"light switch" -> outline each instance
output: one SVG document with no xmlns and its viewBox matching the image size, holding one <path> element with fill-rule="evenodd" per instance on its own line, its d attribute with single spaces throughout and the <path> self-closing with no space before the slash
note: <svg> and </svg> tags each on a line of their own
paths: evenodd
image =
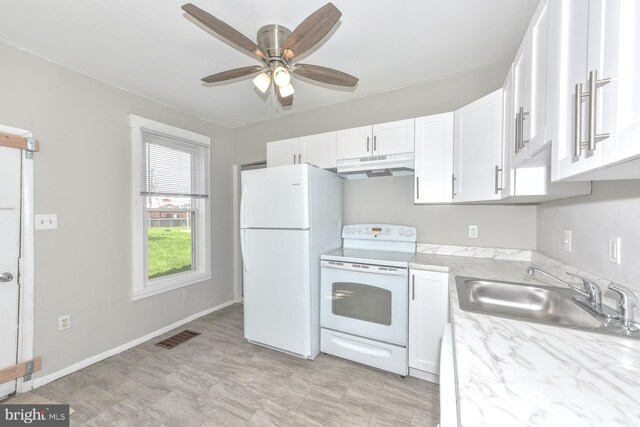
<svg viewBox="0 0 640 427">
<path fill-rule="evenodd" d="M 621 247 L 621 241 L 620 237 L 615 237 L 609 236 L 609 260 L 611 263 L 620 264 L 621 262 L 621 253 L 620 255 Z"/>
<path fill-rule="evenodd" d="M 35 214 L 35 229 L 40 230 L 57 229 L 58 225 L 57 214 Z"/>
</svg>

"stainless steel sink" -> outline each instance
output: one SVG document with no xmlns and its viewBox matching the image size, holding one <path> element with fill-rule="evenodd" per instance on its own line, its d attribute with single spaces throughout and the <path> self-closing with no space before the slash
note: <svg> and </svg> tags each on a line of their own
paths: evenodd
<svg viewBox="0 0 640 427">
<path fill-rule="evenodd" d="M 457 277 L 457 284 L 460 306 L 463 310 L 518 319 L 573 327 L 588 328 L 601 328 L 605 323 L 589 313 L 573 301 L 572 297 L 579 294 L 573 290 L 548 286 L 483 280 L 461 277 Z"/>
</svg>

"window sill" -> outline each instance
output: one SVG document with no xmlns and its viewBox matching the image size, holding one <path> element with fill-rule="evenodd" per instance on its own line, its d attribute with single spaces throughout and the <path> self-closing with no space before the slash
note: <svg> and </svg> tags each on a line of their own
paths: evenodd
<svg viewBox="0 0 640 427">
<path fill-rule="evenodd" d="M 170 291 L 202 282 L 211 278 L 212 276 L 211 272 L 199 272 L 195 271 L 186 273 L 173 275 L 169 277 L 155 280 L 142 288 L 135 289 L 132 291 L 131 300 L 134 301 L 153 296 Z"/>
</svg>

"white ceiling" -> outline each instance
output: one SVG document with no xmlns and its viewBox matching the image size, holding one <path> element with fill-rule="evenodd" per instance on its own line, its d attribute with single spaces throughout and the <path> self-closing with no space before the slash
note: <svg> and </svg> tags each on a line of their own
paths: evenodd
<svg viewBox="0 0 640 427">
<path fill-rule="evenodd" d="M 3 2 L 0 18 L 0 38 L 76 71 L 222 125 L 234 127 L 417 83 L 493 64 L 512 60 L 538 0 L 332 0 L 343 15 L 334 32 L 316 49 L 302 58 L 303 62 L 335 68 L 358 77 L 360 81 L 355 90 L 333 89 L 294 78 L 295 93 L 293 107 L 284 111 L 272 95 L 264 97 L 253 87 L 250 78 L 207 88 L 199 81 L 202 77 L 231 68 L 260 64 L 256 60 L 231 47 L 188 19 L 179 7 L 187 0 L 60 0 L 54 1 L 15 0 Z M 190 0 L 195 4 L 232 26 L 253 40 L 261 25 L 276 23 L 293 30 L 302 20 L 324 4 L 327 0 L 226 0 Z"/>
</svg>

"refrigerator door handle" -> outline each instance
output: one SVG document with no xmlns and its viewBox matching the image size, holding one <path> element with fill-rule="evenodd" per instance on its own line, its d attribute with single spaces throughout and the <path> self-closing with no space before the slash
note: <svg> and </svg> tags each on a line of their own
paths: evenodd
<svg viewBox="0 0 640 427">
<path fill-rule="evenodd" d="M 245 195 L 247 191 L 247 187 L 245 184 L 242 189 L 240 201 L 240 214 L 239 212 L 240 218 L 240 228 L 244 228 L 245 226 L 244 221 L 245 223 L 245 209 L 244 211 L 245 203 Z"/>
<path fill-rule="evenodd" d="M 245 232 L 248 230 L 242 229 L 240 231 L 240 244 L 241 256 L 243 267 L 243 271 L 246 272 L 248 271 L 247 264 L 247 259 L 245 253 L 245 242 L 244 244 L 245 236 Z"/>
</svg>

